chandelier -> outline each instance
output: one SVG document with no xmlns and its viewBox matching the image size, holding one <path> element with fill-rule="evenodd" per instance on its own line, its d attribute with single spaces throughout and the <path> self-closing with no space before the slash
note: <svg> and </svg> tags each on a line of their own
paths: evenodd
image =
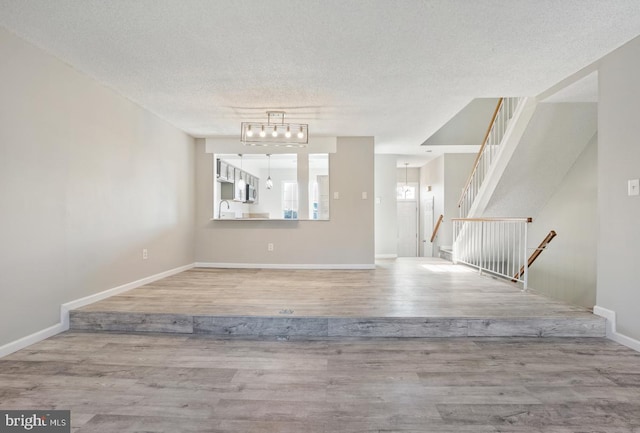
<svg viewBox="0 0 640 433">
<path fill-rule="evenodd" d="M 246 145 L 255 146 L 265 146 L 270 145 L 292 147 L 305 147 L 308 142 L 308 124 L 285 123 L 285 111 L 267 111 L 267 122 L 241 122 L 241 142 Z"/>
</svg>

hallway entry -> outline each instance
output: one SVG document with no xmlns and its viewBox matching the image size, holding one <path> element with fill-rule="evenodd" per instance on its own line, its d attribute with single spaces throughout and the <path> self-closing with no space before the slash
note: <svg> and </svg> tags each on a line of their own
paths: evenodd
<svg viewBox="0 0 640 433">
<path fill-rule="evenodd" d="M 398 236 L 398 257 L 417 257 L 417 243 L 418 239 L 417 226 L 418 228 L 417 219 L 418 212 L 417 201 L 397 201 L 397 208 Z"/>
</svg>

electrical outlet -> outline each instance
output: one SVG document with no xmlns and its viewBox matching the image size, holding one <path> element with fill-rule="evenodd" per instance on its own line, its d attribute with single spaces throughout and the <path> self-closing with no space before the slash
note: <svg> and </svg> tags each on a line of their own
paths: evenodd
<svg viewBox="0 0 640 433">
<path fill-rule="evenodd" d="M 148 251 L 146 248 L 142 250 L 142 258 L 143 260 L 147 260 L 148 258 Z"/>
<path fill-rule="evenodd" d="M 268 251 L 274 251 L 274 244 L 272 243 L 268 243 L 267 247 Z"/>
</svg>

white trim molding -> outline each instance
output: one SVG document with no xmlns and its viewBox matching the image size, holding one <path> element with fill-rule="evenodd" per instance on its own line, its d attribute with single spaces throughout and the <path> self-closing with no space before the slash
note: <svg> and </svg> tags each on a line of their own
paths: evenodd
<svg viewBox="0 0 640 433">
<path fill-rule="evenodd" d="M 61 323 L 67 331 L 69 328 L 69 310 L 76 309 L 94 303 L 112 296 L 120 294 L 133 289 L 185 271 L 193 268 L 196 265 L 194 263 L 182 266 L 147 277 L 113 288 L 62 304 L 61 307 Z"/>
<path fill-rule="evenodd" d="M 43 340 L 65 331 L 69 330 L 69 311 L 73 309 L 79 308 L 104 299 L 176 274 L 193 268 L 196 265 L 192 263 L 153 275 L 113 288 L 62 304 L 60 308 L 60 322 L 52 326 L 4 345 L 0 347 L 0 358 L 8 355 Z"/>
<path fill-rule="evenodd" d="M 41 341 L 65 331 L 66 330 L 61 322 L 57 324 L 24 337 L 6 344 L 0 347 L 0 358 L 11 354 L 27 347 Z"/>
<path fill-rule="evenodd" d="M 240 269 L 294 269 L 307 270 L 366 270 L 375 269 L 375 264 L 265 264 L 243 263 L 222 263 L 200 262 L 196 262 L 194 267 L 207 268 L 217 268 Z"/>
<path fill-rule="evenodd" d="M 594 306 L 593 313 L 606 319 L 606 336 L 610 339 L 634 350 L 640 352 L 640 341 L 627 336 L 623 334 L 618 333 L 616 329 L 616 312 L 599 306 Z"/>
<path fill-rule="evenodd" d="M 398 255 L 396 254 L 376 254 L 375 257 L 375 259 L 394 259 L 398 258 Z"/>
</svg>

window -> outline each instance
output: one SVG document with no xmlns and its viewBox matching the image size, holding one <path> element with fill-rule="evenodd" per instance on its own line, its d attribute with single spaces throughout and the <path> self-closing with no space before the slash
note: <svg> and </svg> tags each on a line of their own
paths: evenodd
<svg viewBox="0 0 640 433">
<path fill-rule="evenodd" d="M 248 219 L 254 218 L 279 220 L 283 219 L 292 220 L 328 220 L 330 203 L 329 153 L 319 153 L 300 154 L 292 153 L 253 153 L 235 154 L 215 154 L 214 175 L 214 218 L 221 218 Z M 245 185 L 241 187 L 240 174 Z"/>
<path fill-rule="evenodd" d="M 412 185 L 407 185 L 403 183 L 397 183 L 397 200 L 416 200 L 416 186 Z"/>
<path fill-rule="evenodd" d="M 283 181 L 282 184 L 282 200 L 283 218 L 288 219 L 298 219 L 298 187 L 297 182 L 293 181 Z"/>
</svg>

